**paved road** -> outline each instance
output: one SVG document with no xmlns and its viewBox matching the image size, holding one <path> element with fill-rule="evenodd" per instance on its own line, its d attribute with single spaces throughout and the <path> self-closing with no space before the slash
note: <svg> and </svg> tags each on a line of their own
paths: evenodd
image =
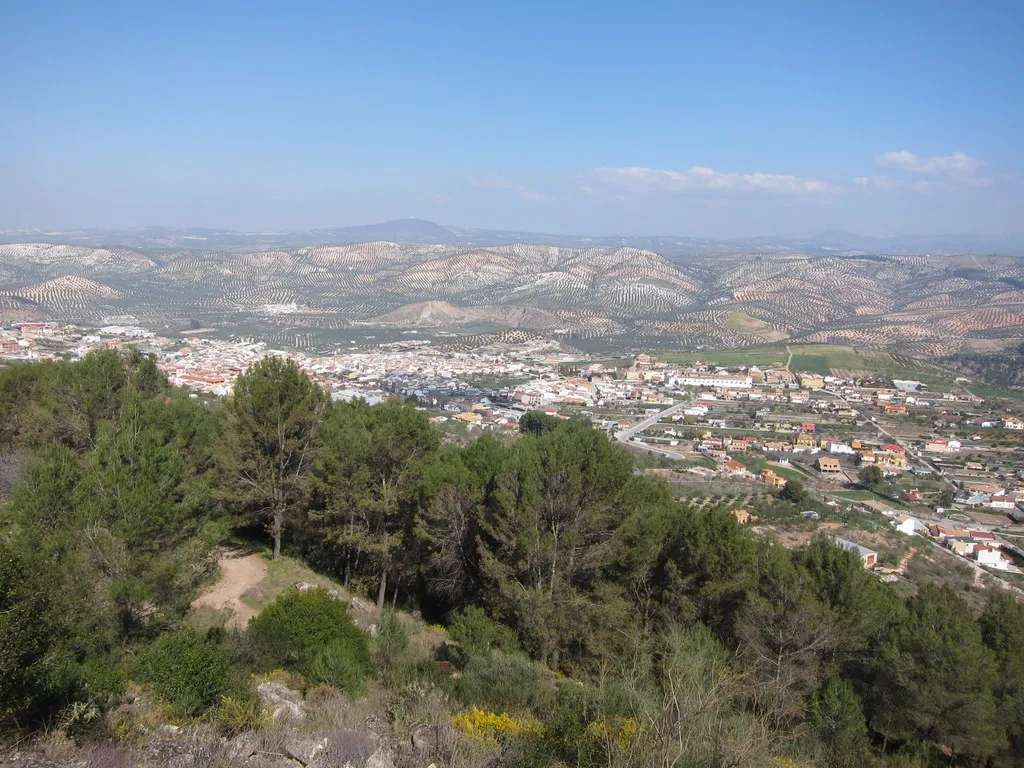
<svg viewBox="0 0 1024 768">
<path fill-rule="evenodd" d="M 670 416 L 686 406 L 687 402 L 681 402 L 657 413 L 626 429 L 615 433 L 615 437 L 617 441 L 676 459 L 682 458 L 678 453 L 653 445 L 639 441 L 631 442 L 634 436 L 657 423 L 663 418 Z"/>
<path fill-rule="evenodd" d="M 912 445 L 887 430 L 877 421 L 875 417 L 867 416 L 870 422 L 880 434 L 889 438 L 893 443 L 902 447 L 908 455 L 916 461 L 928 467 L 936 478 L 945 483 L 955 490 L 957 489 L 956 484 L 946 476 L 942 470 L 934 464 L 932 460 L 919 453 Z M 855 406 L 837 393 L 830 393 L 853 410 Z"/>
</svg>

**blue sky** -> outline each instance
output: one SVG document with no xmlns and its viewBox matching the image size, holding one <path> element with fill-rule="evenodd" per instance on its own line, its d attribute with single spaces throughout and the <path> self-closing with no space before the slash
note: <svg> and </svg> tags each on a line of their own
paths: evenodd
<svg viewBox="0 0 1024 768">
<path fill-rule="evenodd" d="M 1024 2 L 729 2 L 301 3 L 62 3 L 10 0 L 0 5 L 0 229 L 165 225 L 267 230 L 348 225 L 412 216 L 454 225 L 573 233 L 673 234 L 715 237 L 804 232 L 839 227 L 867 234 L 1024 231 L 1024 62 L 1019 37 L 1024 24 Z"/>
</svg>

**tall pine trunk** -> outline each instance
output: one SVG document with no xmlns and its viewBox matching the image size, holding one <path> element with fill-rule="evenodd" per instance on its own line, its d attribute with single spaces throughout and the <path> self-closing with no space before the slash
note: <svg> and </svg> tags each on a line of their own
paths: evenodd
<svg viewBox="0 0 1024 768">
<path fill-rule="evenodd" d="M 376 603 L 378 611 L 383 610 L 386 593 L 388 569 L 385 568 L 381 573 L 377 599 Z"/>
<path fill-rule="evenodd" d="M 277 508 L 274 512 L 272 526 L 273 550 L 273 558 L 276 562 L 280 557 L 281 543 L 283 527 L 283 510 Z"/>
</svg>

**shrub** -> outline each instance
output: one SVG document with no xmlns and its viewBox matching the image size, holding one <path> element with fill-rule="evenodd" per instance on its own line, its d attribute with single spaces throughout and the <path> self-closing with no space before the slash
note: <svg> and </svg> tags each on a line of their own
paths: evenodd
<svg viewBox="0 0 1024 768">
<path fill-rule="evenodd" d="M 256 730 L 268 723 L 270 719 L 266 712 L 261 709 L 258 699 L 250 698 L 237 698 L 229 696 L 222 696 L 216 715 L 218 725 L 229 735 L 233 736 L 245 731 Z"/>
<path fill-rule="evenodd" d="M 381 613 L 379 624 L 379 633 L 375 641 L 374 655 L 380 678 L 385 685 L 392 686 L 402 678 L 404 669 L 407 664 L 406 657 L 410 638 L 408 630 L 401 622 L 397 614 L 391 610 L 386 610 Z"/>
<path fill-rule="evenodd" d="M 246 635 L 248 653 L 251 663 L 259 669 L 267 670 L 280 667 L 312 677 L 310 670 L 315 658 L 330 649 L 331 653 L 359 666 L 364 675 L 371 667 L 366 635 L 356 627 L 343 604 L 335 600 L 324 590 L 317 589 L 302 593 L 296 592 L 284 594 L 250 621 Z"/>
<path fill-rule="evenodd" d="M 47 683 L 51 664 L 50 647 L 55 637 L 56 623 L 45 592 L 35 586 L 32 572 L 22 560 L 4 541 L 0 541 L 0 729 L 7 725 L 12 725 L 38 713 L 34 711 L 49 694 Z"/>
<path fill-rule="evenodd" d="M 471 657 L 459 682 L 461 698 L 468 705 L 476 705 L 499 711 L 514 711 L 526 709 L 531 703 L 540 689 L 540 673 L 537 667 L 524 656 L 496 654 L 491 657 Z"/>
<path fill-rule="evenodd" d="M 453 718 L 453 725 L 472 740 L 491 745 L 499 745 L 521 737 L 535 739 L 542 735 L 543 729 L 539 722 L 530 718 L 516 718 L 504 713 L 499 714 L 494 712 L 484 711 L 474 707 L 471 711 Z"/>
<path fill-rule="evenodd" d="M 88 660 L 79 667 L 79 677 L 82 685 L 92 699 L 97 700 L 106 706 L 112 704 L 122 695 L 127 681 L 127 672 L 124 666 L 119 664 L 111 664 L 99 659 Z"/>
<path fill-rule="evenodd" d="M 140 672 L 144 680 L 151 683 L 155 692 L 172 706 L 179 716 L 193 716 L 213 707 L 227 691 L 230 685 L 230 671 L 227 652 L 221 647 L 210 642 L 190 628 L 174 633 L 164 634 L 143 653 L 140 662 Z"/>
<path fill-rule="evenodd" d="M 512 631 L 488 617 L 482 609 L 474 606 L 469 606 L 453 619 L 448 629 L 449 637 L 461 645 L 468 655 L 487 656 L 496 648 L 510 652 L 518 650 L 518 643 Z"/>
<path fill-rule="evenodd" d="M 265 682 L 277 683 L 293 690 L 304 691 L 307 687 L 306 679 L 300 674 L 278 668 L 265 673 L 252 676 L 256 686 Z"/>
<path fill-rule="evenodd" d="M 369 666 L 367 660 L 361 656 L 358 649 L 351 643 L 343 639 L 338 639 L 324 647 L 314 655 L 310 664 L 308 674 L 310 681 L 316 684 L 332 686 L 344 692 L 355 699 L 363 694 Z"/>
<path fill-rule="evenodd" d="M 397 690 L 389 701 L 389 714 L 393 722 L 402 727 L 417 723 L 438 722 L 445 719 L 452 709 L 451 701 L 446 691 L 441 687 L 430 682 L 420 680 L 408 684 Z"/>
<path fill-rule="evenodd" d="M 408 649 L 410 637 L 408 629 L 402 623 L 397 613 L 393 610 L 385 609 L 381 615 L 379 623 L 379 633 L 377 638 L 376 649 L 378 655 L 392 657 L 401 655 Z"/>
<path fill-rule="evenodd" d="M 546 692 L 542 701 L 536 702 L 535 709 L 541 716 L 544 727 L 543 743 L 535 745 L 538 750 L 534 764 L 562 763 L 572 765 L 596 765 L 601 757 L 599 746 L 592 737 L 589 727 L 603 707 L 601 697 L 596 689 L 573 683 L 559 686 L 554 690 Z"/>
</svg>

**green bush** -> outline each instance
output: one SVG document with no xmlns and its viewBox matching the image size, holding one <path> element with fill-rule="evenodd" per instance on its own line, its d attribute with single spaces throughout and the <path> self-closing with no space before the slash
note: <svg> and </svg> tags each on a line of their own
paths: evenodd
<svg viewBox="0 0 1024 768">
<path fill-rule="evenodd" d="M 122 693 L 128 680 L 128 671 L 124 664 L 114 664 L 102 659 L 89 659 L 77 668 L 77 677 L 91 700 L 97 701 L 106 706 L 116 701 Z"/>
<path fill-rule="evenodd" d="M 298 672 L 310 678 L 313 661 L 321 654 L 328 651 L 348 665 L 353 665 L 367 674 L 371 665 L 366 635 L 356 627 L 343 604 L 331 598 L 326 591 L 317 589 L 302 593 L 292 592 L 281 596 L 250 621 L 246 634 L 246 651 L 253 666 L 262 671 L 282 668 Z M 329 680 L 321 680 L 330 684 L 335 684 Z M 325 658 L 321 663 L 329 663 Z"/>
<path fill-rule="evenodd" d="M 570 683 L 545 693 L 534 707 L 544 725 L 543 738 L 534 744 L 528 765 L 541 765 L 564 764 L 569 765 L 596 765 L 601 757 L 598 745 L 588 729 L 603 713 L 599 694 L 594 688 Z"/>
<path fill-rule="evenodd" d="M 365 680 L 368 670 L 365 660 L 361 658 L 356 648 L 350 643 L 343 640 L 337 640 L 315 653 L 309 665 L 308 676 L 311 683 L 332 686 L 355 698 L 361 696 L 365 688 Z"/>
<path fill-rule="evenodd" d="M 140 673 L 143 680 L 150 683 L 157 695 L 169 703 L 179 716 L 194 716 L 212 708 L 228 690 L 231 684 L 231 672 L 227 650 L 205 639 L 190 628 L 162 635 L 140 657 Z"/>
<path fill-rule="evenodd" d="M 408 665 L 407 653 L 410 637 L 409 632 L 393 610 L 384 610 L 380 617 L 378 635 L 374 644 L 374 656 L 380 680 L 390 687 L 394 685 L 404 677 Z"/>
<path fill-rule="evenodd" d="M 495 654 L 489 657 L 471 657 L 459 682 L 460 696 L 465 704 L 496 712 L 514 712 L 526 709 L 533 701 L 540 689 L 540 673 L 537 667 L 524 656 Z"/>
<path fill-rule="evenodd" d="M 270 718 L 261 707 L 258 699 L 254 697 L 236 698 L 232 696 L 222 696 L 216 714 L 216 720 L 221 729 L 231 737 L 245 731 L 257 730 L 269 722 Z"/>
<path fill-rule="evenodd" d="M 516 637 L 512 631 L 488 617 L 482 609 L 474 606 L 469 606 L 453 619 L 448 628 L 449 637 L 462 646 L 466 653 L 472 656 L 488 656 L 495 648 L 510 652 L 517 651 L 519 647 Z"/>
</svg>

